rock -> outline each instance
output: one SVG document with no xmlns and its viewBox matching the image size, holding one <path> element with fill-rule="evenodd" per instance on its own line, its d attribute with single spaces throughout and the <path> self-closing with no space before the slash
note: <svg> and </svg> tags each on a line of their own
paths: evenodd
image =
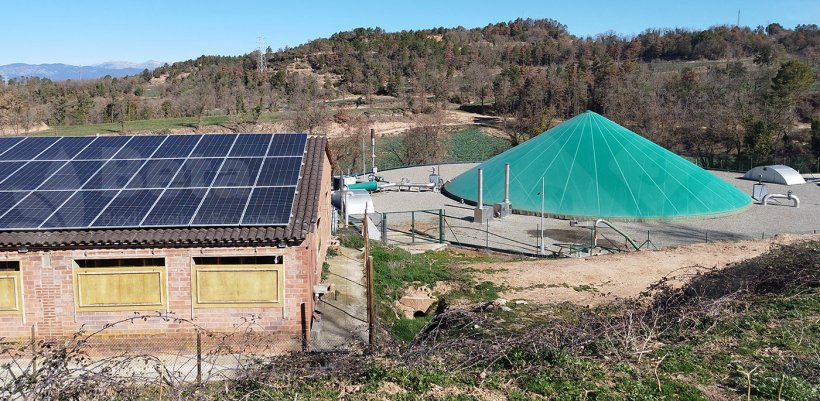
<svg viewBox="0 0 820 401">
<path fill-rule="evenodd" d="M 527 305 L 528 303 L 527 301 L 523 300 L 517 300 L 513 302 L 517 305 Z"/>
<path fill-rule="evenodd" d="M 405 294 L 397 301 L 397 308 L 403 313 L 405 317 L 410 319 L 415 317 L 420 313 L 425 315 L 429 313 L 431 308 L 439 300 L 432 295 L 432 290 L 423 286 L 421 287 L 412 287 L 405 290 Z"/>
</svg>

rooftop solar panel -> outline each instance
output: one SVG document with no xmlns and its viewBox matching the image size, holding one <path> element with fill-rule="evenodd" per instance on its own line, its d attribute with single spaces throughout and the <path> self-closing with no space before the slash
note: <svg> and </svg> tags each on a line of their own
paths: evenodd
<svg viewBox="0 0 820 401">
<path fill-rule="evenodd" d="M 307 134 L 197 134 L 193 135 L 0 138 L 0 230 L 43 230 L 66 229 L 253 225 L 272 226 L 288 224 L 294 196 L 299 178 Z"/>
<path fill-rule="evenodd" d="M 12 208 L 4 215 L 0 219 L 0 228 L 18 228 L 37 227 L 47 218 L 75 192 L 72 191 L 40 191 L 32 193 Z"/>
<path fill-rule="evenodd" d="M 35 160 L 69 160 L 79 153 L 92 143 L 97 138 L 93 137 L 62 137 L 59 141 L 36 157 Z"/>
<path fill-rule="evenodd" d="M 26 162 L 0 162 L 0 183 L 23 166 Z"/>
<path fill-rule="evenodd" d="M 212 185 L 217 187 L 224 186 L 251 186 L 255 183 L 262 162 L 262 158 L 227 158 L 224 162 L 215 180 Z"/>
<path fill-rule="evenodd" d="M 299 174 L 301 170 L 302 158 L 290 157 L 282 157 L 272 158 L 265 158 L 263 167 L 262 167 L 257 181 L 255 186 L 295 186 L 298 181 Z"/>
<path fill-rule="evenodd" d="M 237 136 L 236 134 L 212 134 L 208 135 L 204 135 L 190 156 L 193 157 L 225 157 L 230 151 Z"/>
<path fill-rule="evenodd" d="M 78 191 L 61 206 L 39 227 L 49 229 L 61 228 L 59 229 L 84 228 L 89 227 L 99 214 L 119 192 L 115 190 L 110 190 L 98 191 Z"/>
<path fill-rule="evenodd" d="M 85 160 L 83 161 L 70 161 L 66 163 L 40 186 L 38 190 L 75 190 L 80 187 L 93 175 L 102 167 L 105 162 L 97 160 Z"/>
<path fill-rule="evenodd" d="M 161 193 L 159 190 L 122 190 L 98 216 L 91 225 L 95 227 L 133 227 L 138 226 L 148 211 L 158 198 Z"/>
<path fill-rule="evenodd" d="M 272 139 L 271 145 L 268 152 L 267 156 L 302 156 L 304 152 L 307 136 L 304 134 L 282 134 L 278 135 L 275 135 Z"/>
<path fill-rule="evenodd" d="M 259 187 L 254 189 L 243 217 L 242 223 L 248 225 L 277 225 L 286 224 L 289 220 L 295 191 L 295 187 Z"/>
<path fill-rule="evenodd" d="M 190 223 L 208 189 L 201 188 L 199 189 L 167 189 L 161 196 L 155 204 L 150 212 L 141 223 L 141 226 L 186 226 Z"/>
<path fill-rule="evenodd" d="M 166 141 L 162 143 L 155 153 L 153 154 L 152 158 L 183 158 L 188 157 L 191 152 L 196 146 L 202 137 L 202 135 L 173 135 L 168 137 Z"/>
<path fill-rule="evenodd" d="M 102 137 L 97 137 L 92 146 L 88 147 L 78 154 L 75 158 L 80 160 L 103 159 L 108 159 L 118 152 L 122 146 L 126 144 L 132 137 L 126 136 L 100 136 Z"/>
<path fill-rule="evenodd" d="M 138 159 L 147 158 L 151 156 L 163 142 L 168 137 L 162 136 L 137 136 L 121 147 L 119 152 L 114 155 L 113 159 Z"/>
<path fill-rule="evenodd" d="M 34 158 L 54 144 L 61 138 L 53 137 L 27 137 L 18 143 L 11 149 L 0 156 L 0 160 L 15 160 L 26 161 L 34 159 Z"/>
<path fill-rule="evenodd" d="M 147 161 L 135 175 L 126 188 L 165 188 L 176 175 L 183 163 L 185 159 L 153 159 Z"/>
<path fill-rule="evenodd" d="M 237 139 L 228 157 L 258 157 L 265 156 L 271 141 L 271 135 L 257 134 L 248 134 L 244 135 L 240 135 Z"/>
<path fill-rule="evenodd" d="M 0 154 L 4 153 L 10 149 L 23 140 L 23 137 L 4 137 L 0 139 Z"/>
<path fill-rule="evenodd" d="M 250 188 L 211 188 L 208 192 L 194 218 L 191 224 L 202 226 L 239 225 L 241 221 L 241 218 L 251 190 Z"/>
<path fill-rule="evenodd" d="M 169 187 L 209 187 L 219 171 L 224 159 L 218 158 L 207 158 L 205 159 L 188 159 L 183 165 L 171 183 Z"/>
<path fill-rule="evenodd" d="M 66 163 L 63 161 L 32 161 L 23 166 L 0 183 L 0 190 L 32 190 L 37 188 L 52 175 L 58 171 Z"/>
<path fill-rule="evenodd" d="M 140 168 L 145 161 L 143 160 L 110 160 L 97 172 L 95 173 L 83 187 L 83 189 L 120 189 L 125 187 L 134 175 Z"/>
</svg>

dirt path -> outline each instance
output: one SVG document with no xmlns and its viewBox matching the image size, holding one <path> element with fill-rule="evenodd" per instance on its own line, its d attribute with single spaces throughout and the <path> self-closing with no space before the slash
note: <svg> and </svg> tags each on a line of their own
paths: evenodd
<svg viewBox="0 0 820 401">
<path fill-rule="evenodd" d="M 363 342 L 367 340 L 367 324 L 361 320 L 366 320 L 366 297 L 364 283 L 364 274 L 361 251 L 342 247 L 339 255 L 330 257 L 326 260 L 330 266 L 328 277 L 324 282 L 331 284 L 330 293 L 324 295 L 318 307 L 322 314 L 321 332 L 313 338 L 313 344 L 316 349 L 336 349 L 345 348 L 355 342 Z"/>
<path fill-rule="evenodd" d="M 709 243 L 667 248 L 661 250 L 614 254 L 578 259 L 541 260 L 512 263 L 487 263 L 467 266 L 476 271 L 473 276 L 480 281 L 490 281 L 509 289 L 501 294 L 505 299 L 521 299 L 537 303 L 552 303 L 569 302 L 582 305 L 595 305 L 623 298 L 636 297 L 650 285 L 665 277 L 678 277 L 676 283 L 681 284 L 689 275 L 712 268 L 719 268 L 761 255 L 770 249 L 773 244 L 788 244 L 813 239 L 820 240 L 820 235 L 797 236 L 793 235 L 780 235 L 768 240 Z"/>
</svg>

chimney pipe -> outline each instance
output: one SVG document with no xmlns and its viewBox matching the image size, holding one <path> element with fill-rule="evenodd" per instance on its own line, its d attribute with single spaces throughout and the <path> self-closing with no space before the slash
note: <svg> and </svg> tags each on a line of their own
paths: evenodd
<svg viewBox="0 0 820 401">
<path fill-rule="evenodd" d="M 482 208 L 483 206 L 483 169 L 478 169 L 478 191 L 477 208 Z"/>
<path fill-rule="evenodd" d="M 506 162 L 505 167 L 505 171 L 504 192 L 504 198 L 503 202 L 505 203 L 509 203 L 509 196 L 510 174 L 510 164 Z"/>
</svg>

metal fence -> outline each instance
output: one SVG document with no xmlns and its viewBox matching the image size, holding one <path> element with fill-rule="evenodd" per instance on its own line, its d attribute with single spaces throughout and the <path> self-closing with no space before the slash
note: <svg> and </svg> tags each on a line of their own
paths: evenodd
<svg viewBox="0 0 820 401">
<path fill-rule="evenodd" d="M 539 227 L 538 220 L 530 216 L 515 215 L 482 223 L 473 223 L 472 208 L 466 205 L 458 207 L 452 205 L 442 209 L 402 211 L 370 214 L 369 218 L 379 233 L 370 237 L 379 240 L 384 244 L 404 246 L 417 246 L 445 243 L 470 248 L 494 251 L 531 257 L 548 256 L 573 256 L 586 254 L 594 241 L 606 251 L 618 252 L 638 248 L 642 250 L 701 243 L 732 240 L 746 240 L 765 239 L 781 233 L 798 234 L 816 234 L 820 229 L 784 232 L 759 230 L 725 229 L 721 230 L 704 228 L 690 222 L 653 224 L 634 222 L 616 224 L 631 237 L 628 239 L 614 229 L 602 226 L 595 230 L 595 240 L 590 222 L 571 225 L 570 221 L 549 219 L 550 224 L 543 229 Z M 363 216 L 351 216 L 351 223 L 361 228 Z"/>
</svg>

